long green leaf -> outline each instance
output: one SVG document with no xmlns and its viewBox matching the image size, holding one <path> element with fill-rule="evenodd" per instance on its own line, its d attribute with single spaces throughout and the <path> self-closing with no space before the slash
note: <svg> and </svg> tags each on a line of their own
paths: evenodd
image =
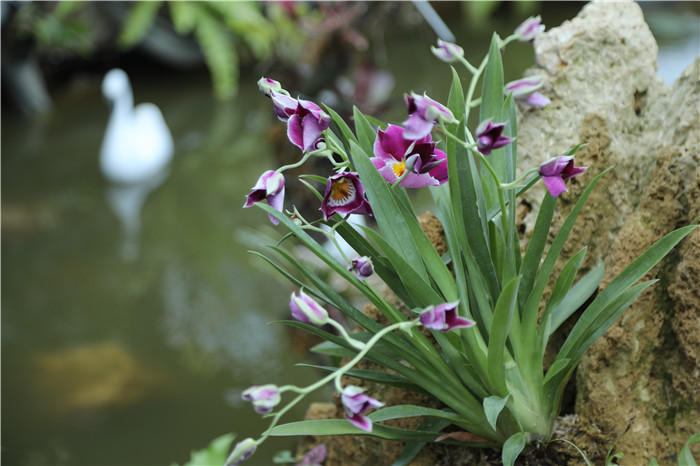
<svg viewBox="0 0 700 466">
<path fill-rule="evenodd" d="M 611 168 L 608 168 L 596 176 L 590 183 L 574 206 L 561 227 L 548 251 L 545 259 L 540 268 L 535 286 L 528 297 L 522 313 L 524 339 L 523 344 L 527 347 L 531 348 L 535 346 L 537 321 L 540 302 L 548 281 L 556 262 L 572 228 L 587 199 L 599 181 Z"/>
<path fill-rule="evenodd" d="M 692 435 L 685 444 L 678 456 L 678 464 L 681 465 L 693 466 L 697 466 L 695 458 L 694 458 L 690 449 L 690 445 L 696 443 L 700 442 L 700 433 L 695 433 L 697 434 Z"/>
<path fill-rule="evenodd" d="M 489 337 L 488 348 L 488 359 L 487 368 L 490 383 L 496 392 L 502 397 L 506 397 L 508 393 L 505 380 L 504 356 L 506 339 L 509 331 L 513 314 L 517 305 L 517 293 L 520 282 L 520 277 L 516 277 L 505 286 L 501 295 L 494 309 L 494 317 Z"/>
<path fill-rule="evenodd" d="M 532 290 L 535 282 L 550 229 L 557 199 L 546 192 L 543 198 L 533 230 L 519 272 L 523 278 L 519 293 L 519 304 L 521 309 L 524 309 L 526 301 Z"/>
<path fill-rule="evenodd" d="M 292 436 L 315 435 L 321 436 L 330 435 L 357 435 L 372 436 L 389 440 L 416 442 L 434 442 L 440 433 L 393 428 L 377 424 L 373 425 L 373 431 L 369 433 L 356 427 L 343 418 L 326 420 L 300 421 L 277 426 L 271 430 L 270 436 Z M 492 447 L 497 445 L 496 443 L 472 442 L 460 442 L 447 439 L 440 442 L 444 444 L 454 444 L 468 446 Z"/>
<path fill-rule="evenodd" d="M 463 422 L 463 418 L 455 413 L 433 408 L 411 405 L 395 405 L 378 410 L 368 416 L 372 421 L 377 422 L 388 420 L 412 417 L 426 416 L 448 421 L 457 425 Z"/>
<path fill-rule="evenodd" d="M 482 100 L 480 111 L 480 122 L 490 119 L 495 123 L 503 121 L 503 92 L 504 84 L 502 59 L 500 49 L 500 38 L 494 32 L 491 42 L 486 66 L 483 77 Z M 482 169 L 482 178 L 486 205 L 489 209 L 498 203 L 498 188 L 490 173 Z M 493 151 L 489 157 L 489 162 L 496 172 L 501 182 L 506 180 L 506 165 L 503 149 L 498 149 Z"/>
<path fill-rule="evenodd" d="M 404 447 L 399 457 L 393 464 L 392 466 L 408 466 L 418 454 L 425 444 L 425 442 L 409 442 Z M 435 432 L 439 432 L 451 423 L 432 418 L 426 418 L 419 426 L 417 430 Z"/>
<path fill-rule="evenodd" d="M 373 153 L 373 147 L 377 134 L 367 119 L 356 106 L 353 106 L 353 112 L 355 127 L 359 144 L 363 148 L 365 152 L 369 154 Z"/>
<path fill-rule="evenodd" d="M 376 370 L 356 369 L 352 369 L 346 372 L 347 376 L 353 377 L 367 381 L 395 387 L 420 393 L 427 394 L 426 391 L 405 377 L 399 376 Z M 324 366 L 299 363 L 298 366 L 309 367 L 329 372 L 333 372 L 339 368 L 332 366 Z"/>
<path fill-rule="evenodd" d="M 579 352 L 578 347 L 589 332 L 588 330 L 608 304 L 618 299 L 621 293 L 644 276 L 684 238 L 691 232 L 699 226 L 691 225 L 673 231 L 660 239 L 623 270 L 596 298 L 588 307 L 572 330 L 560 352 L 565 357 L 570 357 Z"/>
<path fill-rule="evenodd" d="M 551 317 L 551 328 L 544 335 L 545 341 L 578 309 L 589 299 L 598 288 L 604 274 L 604 263 L 597 267 L 588 273 L 572 287 L 564 297 L 553 305 L 551 309 L 543 315 L 543 320 Z"/>
<path fill-rule="evenodd" d="M 507 439 L 503 446 L 502 455 L 503 466 L 513 466 L 515 461 L 526 445 L 528 436 L 526 432 L 520 432 L 513 435 Z"/>
</svg>

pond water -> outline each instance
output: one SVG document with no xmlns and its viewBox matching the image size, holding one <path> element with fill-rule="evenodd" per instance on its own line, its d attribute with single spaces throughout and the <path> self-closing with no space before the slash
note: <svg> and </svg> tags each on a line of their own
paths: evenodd
<svg viewBox="0 0 700 466">
<path fill-rule="evenodd" d="M 240 93 L 232 104 L 213 100 L 208 76 L 201 72 L 178 72 L 149 68 L 147 72 L 128 67 L 137 102 L 150 101 L 159 105 L 175 138 L 175 157 L 166 181 L 149 195 L 142 209 L 140 235 L 127 245 L 122 226 L 107 200 L 108 185 L 99 172 L 98 152 L 109 113 L 99 92 L 99 76 L 80 77 L 54 95 L 54 109 L 46 118 L 27 119 L 3 107 L 2 122 L 2 457 L 4 464 L 167 464 L 187 461 L 191 449 L 204 447 L 214 437 L 229 432 L 254 437 L 267 425 L 239 396 L 250 385 L 272 382 L 304 385 L 319 376 L 311 369 L 293 366 L 305 357 L 294 353 L 287 328 L 266 323 L 287 317 L 290 288 L 239 242 L 240 232 L 268 228 L 267 217 L 257 209 L 241 209 L 245 194 L 263 171 L 277 166 L 267 127 L 281 124 L 273 117 L 268 100 L 258 93 L 253 75 L 242 76 Z M 423 25 L 416 30 L 398 28 L 385 34 L 385 65 L 397 80 L 391 98 L 398 104 L 388 113 L 402 119 L 401 95 L 407 90 L 445 92 L 450 72 L 438 64 L 427 49 L 435 37 Z M 468 55 L 484 53 L 492 30 L 474 31 L 454 27 Z M 523 45 L 510 55 L 505 79 L 517 79 L 532 62 L 532 51 Z M 276 451 L 293 448 L 294 439 L 269 440 L 255 460 L 265 465 Z M 576 15 L 575 7 L 551 13 L 550 25 Z M 516 19 L 494 25 L 503 36 L 517 25 Z M 286 416 L 289 421 L 302 418 L 306 403 Z M 314 399 L 329 400 L 330 390 Z M 132 249 L 125 261 L 124 248 Z"/>
</svg>

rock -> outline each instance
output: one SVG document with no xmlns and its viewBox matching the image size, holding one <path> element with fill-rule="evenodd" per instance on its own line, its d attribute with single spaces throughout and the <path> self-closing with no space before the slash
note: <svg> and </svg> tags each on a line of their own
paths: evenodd
<svg viewBox="0 0 700 466">
<path fill-rule="evenodd" d="M 582 141 L 589 144 L 576 155 L 577 164 L 590 167 L 586 175 L 569 181 L 569 193 L 561 196 L 552 233 L 556 232 L 590 179 L 609 166 L 616 167 L 602 179 L 583 210 L 561 255 L 566 259 L 588 244 L 584 271 L 603 261 L 607 265 L 603 286 L 659 238 L 678 227 L 691 223 L 700 213 L 700 68 L 699 59 L 669 88 L 656 75 L 657 45 L 644 21 L 640 7 L 632 2 L 588 3 L 576 18 L 540 35 L 535 42 L 536 64 L 527 74 L 546 76 L 543 93 L 553 100 L 546 109 L 519 108 L 519 168 L 524 170 Z M 652 455 L 662 463 L 670 461 L 700 424 L 700 304 L 700 231 L 692 234 L 644 279 L 660 278 L 660 282 L 642 294 L 615 325 L 587 352 L 578 370 L 576 410 L 592 441 L 587 450 L 594 454 L 606 451 L 632 418 L 631 430 L 614 448 L 625 453 L 625 464 L 646 464 Z M 530 235 L 545 188 L 540 184 L 524 196 L 524 205 L 532 207 L 523 220 L 526 238 Z M 552 275 L 557 277 L 561 263 Z"/>
</svg>

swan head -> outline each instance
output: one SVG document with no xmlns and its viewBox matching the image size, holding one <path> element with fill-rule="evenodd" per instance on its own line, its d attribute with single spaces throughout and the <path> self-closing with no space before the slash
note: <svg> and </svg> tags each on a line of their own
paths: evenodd
<svg viewBox="0 0 700 466">
<path fill-rule="evenodd" d="M 109 71 L 105 76 L 102 83 L 102 92 L 105 97 L 110 100 L 115 100 L 121 95 L 130 90 L 130 86 L 128 76 L 123 70 L 115 68 Z"/>
</svg>

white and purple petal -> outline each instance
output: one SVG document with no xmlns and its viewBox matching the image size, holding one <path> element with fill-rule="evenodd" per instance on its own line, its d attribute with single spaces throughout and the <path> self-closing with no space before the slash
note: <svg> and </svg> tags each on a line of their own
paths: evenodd
<svg viewBox="0 0 700 466">
<path fill-rule="evenodd" d="M 290 307 L 293 317 L 301 322 L 313 324 L 318 326 L 322 326 L 329 322 L 329 317 L 327 311 L 318 303 L 314 299 L 307 295 L 301 290 L 299 295 L 292 293 L 290 300 Z"/>
<path fill-rule="evenodd" d="M 372 210 L 370 205 L 366 198 L 364 188 L 356 173 L 348 172 L 334 175 L 328 178 L 326 190 L 320 209 L 324 214 L 324 218 L 326 221 L 336 213 L 344 214 L 357 214 L 372 215 Z"/>
</svg>

